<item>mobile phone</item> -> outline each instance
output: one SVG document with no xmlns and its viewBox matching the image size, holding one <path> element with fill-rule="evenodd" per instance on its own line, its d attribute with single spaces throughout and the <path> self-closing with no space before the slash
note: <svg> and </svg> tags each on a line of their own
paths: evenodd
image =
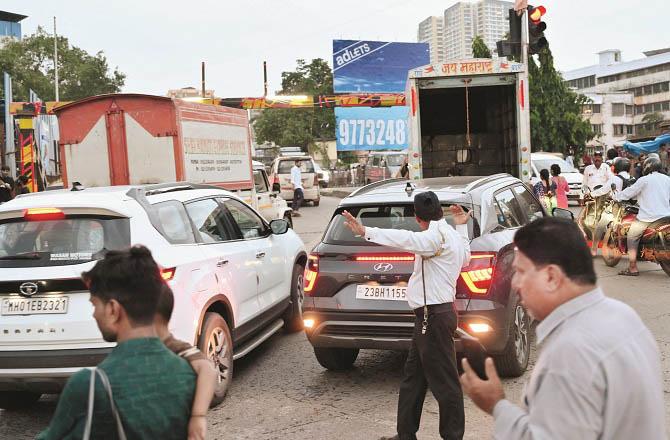
<svg viewBox="0 0 670 440">
<path fill-rule="evenodd" d="M 457 331 L 461 341 L 464 357 L 467 359 L 470 366 L 481 380 L 488 380 L 485 371 L 485 361 L 487 357 L 487 353 L 485 349 L 478 339 L 472 336 L 459 328 Z"/>
</svg>

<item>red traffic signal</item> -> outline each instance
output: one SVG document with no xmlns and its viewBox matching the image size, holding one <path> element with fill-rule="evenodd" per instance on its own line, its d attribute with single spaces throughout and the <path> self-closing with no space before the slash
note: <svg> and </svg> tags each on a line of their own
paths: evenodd
<svg viewBox="0 0 670 440">
<path fill-rule="evenodd" d="M 534 23 L 536 24 L 540 22 L 542 18 L 542 17 L 546 12 L 546 8 L 543 6 L 539 6 L 537 7 L 529 7 L 529 20 Z"/>
</svg>

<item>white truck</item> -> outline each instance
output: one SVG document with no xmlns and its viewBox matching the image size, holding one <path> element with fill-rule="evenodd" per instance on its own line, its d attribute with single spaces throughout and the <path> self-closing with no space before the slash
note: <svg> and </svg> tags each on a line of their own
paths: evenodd
<svg viewBox="0 0 670 440">
<path fill-rule="evenodd" d="M 55 111 L 59 121 L 61 172 L 64 186 L 68 187 L 77 182 L 85 187 L 177 182 L 206 183 L 236 192 L 269 221 L 276 218 L 291 220 L 291 210 L 279 196 L 271 192 L 264 173 L 252 165 L 250 131 L 247 110 L 190 102 L 158 96 L 135 94 L 110 94 L 91 97 L 59 107 Z"/>
<path fill-rule="evenodd" d="M 499 173 L 508 173 L 526 182 L 531 182 L 529 102 L 523 64 L 503 59 L 462 60 L 420 67 L 409 71 L 406 95 L 409 107 L 409 153 L 410 175 L 412 179 L 449 176 L 483 176 Z"/>
</svg>

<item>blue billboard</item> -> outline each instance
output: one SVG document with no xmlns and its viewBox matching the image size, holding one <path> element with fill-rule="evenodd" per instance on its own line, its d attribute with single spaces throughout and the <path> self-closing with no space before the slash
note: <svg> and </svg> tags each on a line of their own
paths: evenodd
<svg viewBox="0 0 670 440">
<path fill-rule="evenodd" d="M 337 129 L 337 151 L 366 150 L 402 150 L 407 148 L 409 135 L 408 124 L 409 107 L 404 106 L 385 108 L 339 107 L 335 109 Z"/>
<path fill-rule="evenodd" d="M 355 40 L 333 40 L 333 69 L 334 89 L 335 93 L 356 93 L 361 92 L 384 93 L 401 93 L 405 91 L 405 86 L 409 70 L 430 63 L 429 45 L 425 43 L 407 43 Z"/>
</svg>

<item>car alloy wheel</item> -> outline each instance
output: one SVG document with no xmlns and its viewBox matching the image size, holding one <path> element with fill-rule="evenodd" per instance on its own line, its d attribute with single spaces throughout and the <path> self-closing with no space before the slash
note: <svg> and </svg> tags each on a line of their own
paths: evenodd
<svg viewBox="0 0 670 440">
<path fill-rule="evenodd" d="M 210 334 L 207 345 L 207 357 L 214 362 L 215 368 L 218 373 L 218 384 L 223 385 L 230 381 L 231 363 L 232 356 L 230 353 L 231 348 L 228 341 L 224 330 L 220 327 L 215 327 Z"/>
<path fill-rule="evenodd" d="M 514 320 L 514 341 L 518 363 L 523 366 L 526 363 L 529 352 L 529 340 L 528 333 L 529 321 L 526 310 L 521 305 L 517 304 L 516 306 Z"/>
</svg>

